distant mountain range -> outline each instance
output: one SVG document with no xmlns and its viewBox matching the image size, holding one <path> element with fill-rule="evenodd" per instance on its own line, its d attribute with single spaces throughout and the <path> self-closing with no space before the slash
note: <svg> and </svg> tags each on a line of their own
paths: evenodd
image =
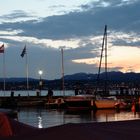
<svg viewBox="0 0 140 140">
<path fill-rule="evenodd" d="M 112 72 L 108 72 L 107 75 L 109 81 L 128 81 L 126 82 L 140 81 L 140 73 L 135 73 L 131 72 L 129 73 L 125 73 L 113 71 Z M 70 75 L 66 75 L 65 74 L 64 79 L 68 81 L 71 80 L 77 81 L 84 80 L 96 80 L 97 78 L 97 74 L 85 73 L 77 73 L 75 74 Z M 26 80 L 26 78 L 6 78 L 6 82 L 25 82 Z M 38 82 L 39 80 L 40 79 L 29 78 L 29 81 L 32 82 Z M 105 73 L 101 73 L 100 75 L 100 79 L 103 80 L 105 79 Z M 55 80 L 48 80 L 42 79 L 49 82 L 50 81 L 57 81 Z M 0 82 L 3 82 L 3 78 L 0 78 Z M 60 80 L 62 79 L 58 79 L 56 80 Z"/>
<path fill-rule="evenodd" d="M 140 81 L 140 73 L 136 73 L 132 72 L 128 73 L 125 73 L 113 71 L 112 72 L 108 72 L 107 75 L 107 77 L 109 81 L 125 81 L 129 82 L 130 80 L 130 82 L 135 81 Z M 77 73 L 72 75 L 67 75 L 65 76 L 65 80 L 96 80 L 97 78 L 97 74 L 91 74 L 81 73 Z M 101 73 L 100 75 L 100 79 L 103 80 L 105 80 L 106 75 L 105 73 Z"/>
<path fill-rule="evenodd" d="M 6 82 L 24 82 L 28 79 L 26 78 L 16 78 L 12 77 L 14 78 L 6 78 Z M 33 81 L 34 82 L 39 80 L 33 78 L 29 78 L 29 81 Z M 0 82 L 3 82 L 3 78 L 0 78 Z"/>
</svg>

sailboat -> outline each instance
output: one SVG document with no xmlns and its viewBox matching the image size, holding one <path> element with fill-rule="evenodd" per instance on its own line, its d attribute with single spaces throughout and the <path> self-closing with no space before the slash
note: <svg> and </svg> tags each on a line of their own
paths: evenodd
<svg viewBox="0 0 140 140">
<path fill-rule="evenodd" d="M 117 108 L 121 109 L 126 107 L 126 103 L 120 100 L 119 100 L 114 96 L 109 96 L 108 84 L 107 73 L 107 63 L 108 65 L 107 60 L 107 25 L 105 25 L 103 38 L 102 47 L 100 60 L 98 72 L 97 81 L 97 85 L 99 84 L 98 81 L 99 83 L 100 74 L 101 66 L 102 62 L 103 52 L 105 52 L 105 75 L 104 88 L 101 92 L 100 90 L 100 94 L 98 91 L 96 86 L 95 95 L 96 95 L 95 98 L 96 96 L 95 100 L 95 104 L 97 109 L 112 109 Z"/>
<path fill-rule="evenodd" d="M 101 54 L 98 73 L 97 80 L 98 83 L 99 79 L 101 67 L 103 54 L 103 53 L 105 49 L 105 85 L 103 90 L 102 93 L 103 96 L 98 95 L 98 91 L 96 87 L 95 92 L 95 93 L 91 95 L 86 94 L 82 94 L 73 96 L 66 98 L 65 99 L 66 104 L 68 109 L 76 110 L 80 110 L 95 109 L 115 109 L 116 107 L 123 108 L 125 104 L 120 101 L 118 101 L 116 97 L 108 97 L 106 96 L 110 94 L 108 93 L 107 80 L 107 25 L 105 25 L 103 38 Z"/>
<path fill-rule="evenodd" d="M 63 98 L 52 99 L 51 97 L 51 99 L 46 102 L 48 103 L 45 103 L 46 108 L 65 108 L 65 104 L 64 100 L 65 96 L 65 92 L 64 79 L 64 68 L 63 53 L 63 48 L 61 48 L 61 59 L 62 57 L 61 61 L 62 59 L 61 64 L 62 68 L 61 66 L 62 70 L 62 88 Z"/>
</svg>

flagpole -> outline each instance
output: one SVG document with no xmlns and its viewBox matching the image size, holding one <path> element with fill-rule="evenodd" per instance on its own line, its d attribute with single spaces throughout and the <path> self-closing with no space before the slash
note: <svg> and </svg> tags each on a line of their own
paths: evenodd
<svg viewBox="0 0 140 140">
<path fill-rule="evenodd" d="M 6 80 L 5 77 L 6 79 L 6 74 L 5 61 L 5 51 L 4 49 L 3 58 L 3 87 L 4 97 L 5 95 L 6 84 Z"/>
<path fill-rule="evenodd" d="M 26 89 L 27 87 L 27 93 L 29 97 L 29 78 L 28 65 L 28 60 L 27 49 L 27 45 L 26 47 L 26 51 L 25 56 L 26 54 L 25 58 L 26 56 L 26 78 L 27 84 L 26 82 L 27 86 Z"/>
</svg>

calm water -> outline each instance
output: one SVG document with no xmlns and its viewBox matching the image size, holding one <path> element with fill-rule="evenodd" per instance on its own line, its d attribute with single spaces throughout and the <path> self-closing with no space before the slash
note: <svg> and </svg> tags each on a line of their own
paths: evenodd
<svg viewBox="0 0 140 140">
<path fill-rule="evenodd" d="M 29 96 L 36 96 L 36 92 L 38 91 L 34 90 L 31 90 L 27 92 L 28 91 L 24 91 L 20 90 L 18 91 L 14 91 L 14 96 L 18 96 L 20 94 L 22 96 L 28 96 L 29 93 Z M 63 91 L 61 90 L 53 90 L 53 95 L 56 96 L 63 96 Z M 70 96 L 75 95 L 74 90 L 67 90 L 64 92 L 65 96 Z M 11 91 L 7 91 L 3 92 L 5 91 L 0 91 L 0 96 L 10 96 L 11 95 Z M 46 96 L 48 92 L 47 90 L 42 90 L 41 92 L 41 96 Z M 111 90 L 113 91 L 110 91 L 111 96 L 112 95 L 116 93 L 116 90 Z"/>
<path fill-rule="evenodd" d="M 18 96 L 20 94 L 22 96 L 28 96 L 29 93 L 29 96 L 36 96 L 36 92 L 38 91 L 33 90 L 35 91 L 28 91 L 30 92 L 24 91 L 14 91 L 14 96 Z M 54 90 L 53 92 L 54 96 L 63 96 L 63 92 L 60 90 Z M 6 92 L 0 91 L 0 96 L 10 96 L 11 92 L 12 91 L 4 91 Z M 72 90 L 69 90 L 65 91 L 65 96 L 74 95 L 74 91 Z M 42 90 L 41 92 L 41 96 L 46 96 L 48 92 L 47 90 Z"/>
<path fill-rule="evenodd" d="M 34 108 L 23 108 L 25 109 L 20 109 L 19 113 L 18 111 L 18 115 L 19 121 L 20 121 L 33 126 L 40 128 L 45 128 L 60 125 L 68 123 L 78 123 L 97 122 L 103 122 L 112 121 L 127 120 L 138 119 L 140 118 L 140 114 L 138 113 L 134 114 L 133 112 L 129 112 L 123 111 L 118 113 L 114 110 L 100 110 L 96 112 L 91 111 L 87 112 L 80 113 L 76 112 L 68 112 L 64 110 L 50 110 L 43 108 L 38 108 L 40 109 Z"/>
</svg>

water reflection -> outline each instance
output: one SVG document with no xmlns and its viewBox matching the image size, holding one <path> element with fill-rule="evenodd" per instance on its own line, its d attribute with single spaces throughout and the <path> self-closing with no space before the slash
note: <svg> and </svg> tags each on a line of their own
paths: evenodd
<svg viewBox="0 0 140 140">
<path fill-rule="evenodd" d="M 68 112 L 66 111 L 65 115 L 65 119 L 68 120 L 70 121 L 68 122 L 72 121 L 71 118 L 77 118 L 75 117 L 79 118 L 79 121 L 77 120 L 78 123 L 83 122 L 81 123 L 88 122 L 105 122 L 113 120 L 115 113 L 118 113 L 114 110 L 99 110 L 95 111 L 91 110 L 92 111 L 76 112 L 78 111 L 72 112 L 74 111 L 68 111 Z M 75 123 L 75 120 L 74 121 Z"/>
<path fill-rule="evenodd" d="M 43 128 L 42 121 L 42 120 L 41 116 L 38 116 L 38 128 Z"/>
<path fill-rule="evenodd" d="M 37 109 L 33 108 L 25 108 L 20 110 L 18 114 L 19 121 L 39 128 L 45 128 L 68 123 L 81 123 L 98 122 L 102 122 L 115 121 L 126 120 L 139 119 L 140 117 L 140 113 L 127 112 L 125 111 L 117 112 L 114 110 L 99 110 L 95 112 L 95 111 L 77 112 L 72 112 L 64 110 L 49 110 L 42 108 Z"/>
<path fill-rule="evenodd" d="M 37 109 L 37 120 L 38 118 L 37 123 L 38 121 L 37 125 L 38 123 L 38 128 L 43 128 L 42 119 L 42 113 L 40 112 L 43 112 L 39 109 Z"/>
</svg>

